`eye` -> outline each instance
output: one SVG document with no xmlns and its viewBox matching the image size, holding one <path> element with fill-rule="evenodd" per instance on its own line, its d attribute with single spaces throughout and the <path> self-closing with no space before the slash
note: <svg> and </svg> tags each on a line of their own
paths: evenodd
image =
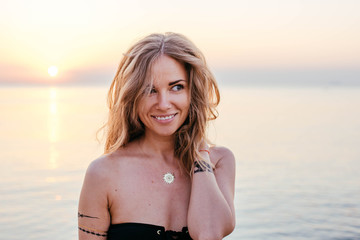
<svg viewBox="0 0 360 240">
<path fill-rule="evenodd" d="M 154 88 L 156 87 L 152 87 L 148 86 L 144 89 L 143 94 L 145 95 L 149 95 L 154 94 L 158 91 Z"/>
<path fill-rule="evenodd" d="M 179 91 L 185 88 L 184 87 L 182 84 L 178 84 L 174 86 L 173 85 L 172 90 L 177 91 Z"/>
<path fill-rule="evenodd" d="M 152 94 L 156 93 L 156 89 L 154 88 L 153 87 L 150 91 L 150 94 Z"/>
</svg>

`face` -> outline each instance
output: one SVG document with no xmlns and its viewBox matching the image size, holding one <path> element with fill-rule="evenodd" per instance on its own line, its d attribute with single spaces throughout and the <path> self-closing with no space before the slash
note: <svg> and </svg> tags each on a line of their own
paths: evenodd
<svg viewBox="0 0 360 240">
<path fill-rule="evenodd" d="M 138 114 L 140 119 L 145 126 L 145 135 L 153 134 L 159 136 L 172 136 L 176 131 L 184 122 L 187 118 L 190 104 L 189 88 L 186 70 L 182 64 L 172 58 L 165 55 L 162 55 L 154 64 L 152 70 L 152 76 L 154 80 L 154 84 L 149 94 L 145 93 L 140 100 L 138 107 Z"/>
</svg>

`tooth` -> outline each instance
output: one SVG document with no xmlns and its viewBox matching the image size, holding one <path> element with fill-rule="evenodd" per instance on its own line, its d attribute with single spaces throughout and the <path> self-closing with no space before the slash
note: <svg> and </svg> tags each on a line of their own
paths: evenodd
<svg viewBox="0 0 360 240">
<path fill-rule="evenodd" d="M 171 116 L 159 117 L 155 117 L 159 120 L 167 120 L 172 118 L 176 115 L 169 115 Z"/>
</svg>

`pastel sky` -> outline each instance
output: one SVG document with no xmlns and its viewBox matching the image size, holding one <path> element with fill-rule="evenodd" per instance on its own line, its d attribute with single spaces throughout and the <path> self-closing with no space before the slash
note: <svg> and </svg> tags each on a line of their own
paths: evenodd
<svg viewBox="0 0 360 240">
<path fill-rule="evenodd" d="M 75 82 L 91 83 L 110 82 L 122 54 L 133 43 L 140 38 L 154 32 L 179 32 L 189 37 L 204 53 L 211 68 L 216 72 L 234 72 L 241 70 L 246 72 L 307 71 L 320 70 L 324 72 L 336 69 L 353 72 L 356 79 L 360 65 L 360 1 L 356 0 L 216 0 L 184 0 L 180 1 L 166 0 L 119 0 L 115 1 L 103 0 L 64 0 L 60 1 L 44 0 L 0 0 L 0 83 L 18 83 Z M 50 65 L 58 66 L 59 72 L 55 78 L 50 77 L 47 70 Z"/>
</svg>

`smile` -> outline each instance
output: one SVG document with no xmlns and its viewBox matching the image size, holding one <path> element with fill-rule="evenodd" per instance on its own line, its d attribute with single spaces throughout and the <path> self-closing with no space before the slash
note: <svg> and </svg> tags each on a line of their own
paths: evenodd
<svg viewBox="0 0 360 240">
<path fill-rule="evenodd" d="M 169 115 L 153 116 L 155 115 L 151 116 L 156 119 L 161 121 L 173 119 L 175 117 L 176 113 L 175 114 Z"/>
</svg>

